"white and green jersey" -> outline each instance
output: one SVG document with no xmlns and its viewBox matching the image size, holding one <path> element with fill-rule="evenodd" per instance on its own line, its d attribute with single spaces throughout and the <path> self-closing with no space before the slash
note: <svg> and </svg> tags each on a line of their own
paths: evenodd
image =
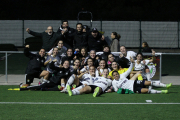
<svg viewBox="0 0 180 120">
<path fill-rule="evenodd" d="M 120 77 L 119 80 L 115 80 L 115 78 L 112 83 L 113 87 L 115 92 L 118 92 L 116 91 L 120 88 L 124 89 L 128 89 L 132 91 L 133 91 L 134 80 L 129 80 L 126 78 L 130 73 L 133 67 L 133 66 L 132 62 L 129 68 L 125 73 L 121 74 L 120 73 Z"/>
<path fill-rule="evenodd" d="M 113 81 L 107 78 L 101 77 L 96 77 L 96 78 L 93 85 L 100 87 L 101 87 L 103 92 L 110 86 L 111 86 L 112 82 Z"/>
</svg>

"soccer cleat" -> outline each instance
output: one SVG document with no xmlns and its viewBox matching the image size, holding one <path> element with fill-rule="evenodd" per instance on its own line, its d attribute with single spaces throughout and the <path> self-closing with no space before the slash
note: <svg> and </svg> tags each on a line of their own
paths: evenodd
<svg viewBox="0 0 180 120">
<path fill-rule="evenodd" d="M 23 86 L 23 83 L 20 83 L 19 86 L 19 88 L 26 88 L 28 86 Z"/>
<path fill-rule="evenodd" d="M 167 94 L 168 92 L 168 90 L 161 90 L 162 95 L 163 94 Z"/>
<path fill-rule="evenodd" d="M 99 92 L 100 88 L 98 87 L 97 86 L 93 94 L 93 97 L 95 97 L 99 95 Z"/>
<path fill-rule="evenodd" d="M 61 91 L 65 88 L 61 86 L 59 85 L 58 84 L 58 89 Z"/>
<path fill-rule="evenodd" d="M 172 83 L 168 83 L 170 84 L 166 84 L 167 89 L 169 89 L 172 85 Z"/>
<path fill-rule="evenodd" d="M 75 83 L 74 85 L 73 83 L 71 90 L 75 89 L 76 87 Z"/>
<path fill-rule="evenodd" d="M 14 90 L 11 88 L 7 89 L 10 90 Z"/>
<path fill-rule="evenodd" d="M 67 85 L 67 89 L 69 96 L 72 96 L 72 92 L 70 87 L 71 86 Z"/>
</svg>

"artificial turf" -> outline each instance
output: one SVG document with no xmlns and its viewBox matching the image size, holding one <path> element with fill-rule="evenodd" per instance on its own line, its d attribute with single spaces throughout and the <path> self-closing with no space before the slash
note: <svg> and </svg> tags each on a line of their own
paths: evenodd
<svg viewBox="0 0 180 120">
<path fill-rule="evenodd" d="M 123 120 L 132 119 L 145 119 L 149 120 L 156 119 L 163 120 L 168 119 L 166 120 L 172 119 L 172 120 L 176 119 L 180 119 L 179 110 L 180 112 L 180 104 L 171 105 L 169 104 L 147 104 L 149 105 L 143 104 L 118 104 L 114 105 L 106 104 L 80 104 L 76 105 L 72 104 L 73 105 L 61 104 L 39 104 L 36 102 L 51 103 L 146 103 L 146 100 L 152 100 L 152 103 L 180 103 L 180 86 L 172 86 L 169 90 L 169 94 L 123 94 L 111 93 L 103 94 L 99 97 L 93 98 L 92 94 L 86 94 L 69 97 L 68 94 L 61 93 L 58 91 L 8 91 L 7 88 L 15 88 L 19 86 L 0 86 L 0 102 L 33 102 L 38 104 L 7 104 L 9 103 L 4 104 L 0 104 L 0 119 L 59 119 L 93 119 L 91 120 L 98 119 L 108 119 L 112 120 L 117 119 L 125 119 Z M 160 90 L 163 88 L 155 88 Z"/>
</svg>

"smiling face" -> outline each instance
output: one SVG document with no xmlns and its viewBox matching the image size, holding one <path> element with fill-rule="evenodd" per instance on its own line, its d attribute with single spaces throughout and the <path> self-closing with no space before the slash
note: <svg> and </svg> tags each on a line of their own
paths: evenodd
<svg viewBox="0 0 180 120">
<path fill-rule="evenodd" d="M 109 52 L 109 48 L 108 47 L 104 47 L 103 51 L 105 52 Z"/>
<path fill-rule="evenodd" d="M 114 61 L 114 57 L 111 53 L 109 56 L 108 54 L 108 61 L 113 62 Z"/>
<path fill-rule="evenodd" d="M 96 32 L 92 32 L 92 35 L 95 39 L 97 37 L 98 33 Z"/>
<path fill-rule="evenodd" d="M 127 52 L 125 47 L 123 46 L 120 47 L 120 52 L 124 55 L 126 56 Z"/>
<path fill-rule="evenodd" d="M 73 52 L 72 53 L 72 49 L 68 49 L 67 54 L 68 57 L 72 56 Z"/>
<path fill-rule="evenodd" d="M 107 78 L 107 77 L 109 73 L 108 69 L 104 69 L 102 73 L 103 77 Z"/>
<path fill-rule="evenodd" d="M 111 67 L 114 69 L 112 70 L 117 70 L 118 68 L 118 66 L 116 62 L 112 62 Z"/>
<path fill-rule="evenodd" d="M 140 54 L 138 54 L 136 58 L 137 58 L 137 61 L 141 61 L 142 59 L 142 55 Z"/>
<path fill-rule="evenodd" d="M 86 53 L 85 49 L 81 49 L 81 52 L 82 56 L 85 56 Z"/>
<path fill-rule="evenodd" d="M 63 28 L 67 28 L 68 26 L 68 22 L 63 22 L 62 26 Z"/>
<path fill-rule="evenodd" d="M 104 69 L 106 65 L 105 61 L 103 60 L 102 59 L 99 63 L 100 69 Z"/>
<path fill-rule="evenodd" d="M 92 75 L 94 72 L 95 74 L 95 67 L 93 66 L 92 65 L 89 69 L 89 73 Z"/>
<path fill-rule="evenodd" d="M 120 77 L 119 73 L 117 72 L 113 72 L 113 76 L 115 80 L 118 80 Z"/>
<path fill-rule="evenodd" d="M 76 28 L 78 32 L 81 32 L 82 30 L 82 25 L 80 24 L 78 24 Z"/>
<path fill-rule="evenodd" d="M 96 54 L 94 50 L 93 49 L 90 53 L 90 57 L 94 59 L 96 55 Z"/>
<path fill-rule="evenodd" d="M 46 50 L 42 49 L 39 51 L 39 55 L 42 57 L 46 56 L 45 55 L 45 51 Z"/>
<path fill-rule="evenodd" d="M 92 66 L 93 64 L 93 63 L 92 59 L 88 59 L 87 62 L 88 66 Z"/>
<path fill-rule="evenodd" d="M 80 62 L 77 58 L 74 62 L 74 65 L 79 67 L 80 63 Z"/>
<path fill-rule="evenodd" d="M 58 48 L 54 48 L 53 50 L 53 54 L 55 57 L 58 53 Z"/>
<path fill-rule="evenodd" d="M 69 68 L 69 61 L 65 61 L 63 64 L 64 69 L 65 68 Z"/>
<path fill-rule="evenodd" d="M 63 46 L 63 41 L 59 41 L 58 44 L 58 48 L 60 48 L 60 50 Z"/>
</svg>

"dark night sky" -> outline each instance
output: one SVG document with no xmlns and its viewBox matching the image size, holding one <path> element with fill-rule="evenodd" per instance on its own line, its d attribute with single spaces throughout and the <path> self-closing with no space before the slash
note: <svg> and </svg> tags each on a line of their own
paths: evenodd
<svg viewBox="0 0 180 120">
<path fill-rule="evenodd" d="M 124 21 L 122 20 L 132 21 L 136 20 L 149 21 L 176 21 L 180 20 L 180 0 L 3 0 L 5 1 L 1 1 L 0 8 L 0 19 L 3 20 L 23 20 L 21 19 L 30 20 L 60 20 L 64 19 L 71 20 L 75 20 L 77 19 L 77 15 L 80 10 L 81 12 L 83 7 L 85 11 L 89 11 L 93 13 L 93 20 L 117 20 Z M 85 20 L 89 20 L 90 16 L 88 15 L 82 15 L 80 19 Z"/>
</svg>

